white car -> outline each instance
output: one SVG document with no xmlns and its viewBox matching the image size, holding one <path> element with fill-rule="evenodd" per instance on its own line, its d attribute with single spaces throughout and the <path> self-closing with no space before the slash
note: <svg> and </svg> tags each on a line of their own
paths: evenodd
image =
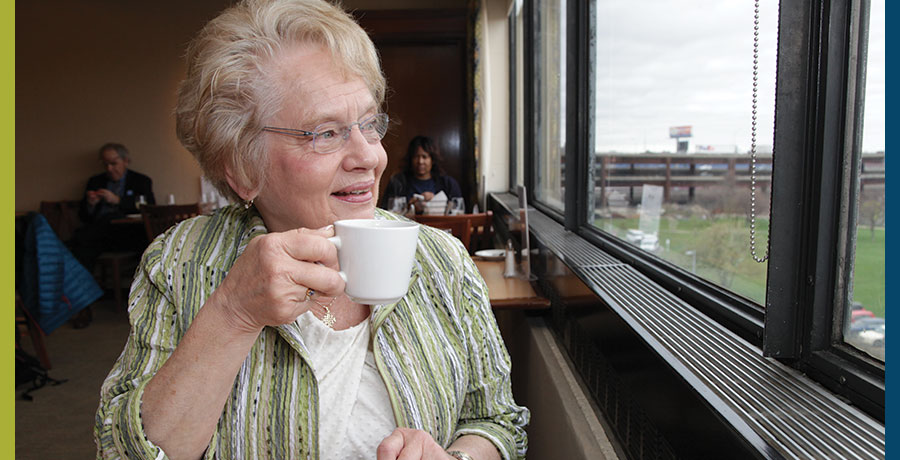
<svg viewBox="0 0 900 460">
<path fill-rule="evenodd" d="M 659 249 L 659 244 L 657 235 L 652 233 L 645 233 L 639 229 L 630 229 L 626 231 L 625 239 L 626 241 L 636 246 L 645 251 L 654 252 Z"/>
<path fill-rule="evenodd" d="M 625 240 L 632 244 L 638 245 L 642 241 L 645 236 L 642 230 L 638 229 L 630 229 L 626 231 Z"/>
<path fill-rule="evenodd" d="M 877 348 L 881 348 L 884 347 L 885 341 L 885 324 L 883 323 L 873 328 L 860 331 L 856 337 L 859 342 L 865 345 Z"/>
<path fill-rule="evenodd" d="M 660 248 L 657 235 L 652 234 L 644 235 L 639 244 L 640 249 L 650 252 L 655 252 Z"/>
</svg>

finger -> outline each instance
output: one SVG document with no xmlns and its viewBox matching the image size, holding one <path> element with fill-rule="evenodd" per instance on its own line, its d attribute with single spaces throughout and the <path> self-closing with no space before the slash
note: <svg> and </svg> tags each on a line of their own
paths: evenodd
<svg viewBox="0 0 900 460">
<path fill-rule="evenodd" d="M 256 272 L 273 280 L 287 283 L 291 292 L 281 293 L 290 295 L 290 300 L 295 301 L 304 299 L 306 288 L 327 292 L 343 292 L 343 282 L 336 271 L 318 262 L 318 259 L 336 260 L 335 247 L 324 238 L 292 231 L 281 233 L 270 233 L 253 239 L 244 254 L 251 257 L 247 261 L 251 264 L 250 273 Z M 325 255 L 328 251 L 332 251 L 332 256 Z M 243 256 L 238 260 L 243 262 Z"/>
<path fill-rule="evenodd" d="M 402 432 L 398 429 L 396 429 L 380 443 L 376 450 L 377 460 L 396 460 L 404 444 L 404 440 Z"/>
<path fill-rule="evenodd" d="M 305 301 L 306 297 L 307 289 L 312 289 L 317 295 L 328 296 L 333 296 L 338 295 L 344 291 L 345 284 L 337 271 L 323 265 L 304 262 L 298 262 L 295 269 L 287 271 L 287 275 L 290 282 L 299 288 L 293 295 L 293 300 L 300 301 Z"/>
<path fill-rule="evenodd" d="M 317 229 L 313 229 L 302 227 L 294 229 L 293 231 L 300 234 L 309 235 L 315 235 L 320 236 L 326 238 L 334 236 L 334 225 L 331 224 Z"/>
<path fill-rule="evenodd" d="M 433 445 L 436 447 L 436 444 L 430 434 L 422 430 L 404 429 L 403 433 L 404 437 L 404 446 L 396 460 L 421 460 L 426 458 L 425 456 L 427 448 Z"/>
<path fill-rule="evenodd" d="M 283 233 L 283 238 L 281 241 L 284 252 L 296 260 L 321 263 L 332 268 L 337 268 L 337 251 L 335 246 L 327 238 L 333 236 L 334 232 L 332 227 L 324 227 L 326 228 L 314 230 L 303 228 L 288 231 Z"/>
</svg>

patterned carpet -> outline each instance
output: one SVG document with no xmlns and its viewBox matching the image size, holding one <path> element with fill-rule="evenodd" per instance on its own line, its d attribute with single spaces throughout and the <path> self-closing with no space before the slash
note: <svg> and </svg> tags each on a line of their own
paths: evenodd
<svg viewBox="0 0 900 460">
<path fill-rule="evenodd" d="M 15 416 L 15 458 L 20 460 L 31 459 L 91 459 L 96 457 L 96 449 L 93 439 L 94 418 L 98 404 L 100 386 L 123 347 L 129 330 L 126 313 L 122 307 L 116 308 L 111 300 L 100 300 L 92 305 L 93 320 L 87 328 L 76 329 L 69 323 L 58 328 L 45 338 L 51 365 L 49 376 L 55 379 L 68 381 L 56 386 L 48 385 L 32 392 L 33 401 L 22 400 L 21 395 L 31 384 L 23 384 L 16 387 Z M 24 350 L 34 353 L 30 339 L 26 336 L 20 339 Z"/>
</svg>

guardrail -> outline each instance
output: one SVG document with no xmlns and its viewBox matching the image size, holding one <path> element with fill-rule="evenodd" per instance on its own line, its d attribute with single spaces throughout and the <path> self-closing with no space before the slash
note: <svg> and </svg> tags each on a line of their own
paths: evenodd
<svg viewBox="0 0 900 460">
<path fill-rule="evenodd" d="M 673 187 L 688 187 L 689 197 L 693 198 L 695 187 L 749 185 L 751 179 L 750 170 L 751 159 L 749 153 L 737 154 L 686 154 L 650 153 L 634 154 L 612 153 L 596 153 L 595 158 L 595 188 L 599 192 L 597 203 L 602 206 L 606 204 L 607 188 L 622 187 L 637 187 L 649 184 L 662 186 L 664 190 L 664 199 L 669 200 Z M 885 179 L 884 152 L 873 154 L 863 154 L 862 161 L 861 186 L 883 184 Z M 757 183 L 764 192 L 771 182 L 772 154 L 757 154 Z"/>
</svg>

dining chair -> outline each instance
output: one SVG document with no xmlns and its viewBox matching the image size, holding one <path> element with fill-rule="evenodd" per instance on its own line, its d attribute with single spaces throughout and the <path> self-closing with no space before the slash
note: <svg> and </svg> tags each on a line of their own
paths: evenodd
<svg viewBox="0 0 900 460">
<path fill-rule="evenodd" d="M 201 214 L 201 209 L 199 203 L 194 204 L 176 205 L 144 205 L 140 208 L 147 235 L 148 241 L 152 241 L 155 237 L 164 232 L 169 228 L 181 221 Z"/>
<path fill-rule="evenodd" d="M 471 228 L 470 245 L 470 254 L 474 254 L 477 250 L 493 248 L 494 244 L 493 240 L 494 236 L 493 221 L 493 215 L 492 211 L 487 211 L 483 213 L 471 214 L 470 224 Z"/>
<path fill-rule="evenodd" d="M 133 272 L 141 256 L 141 252 L 132 250 L 104 250 L 97 255 L 96 264 L 94 275 L 97 282 L 113 293 L 115 305 L 124 305 L 124 298 L 123 291 L 127 290 L 127 274 Z M 79 209 L 81 202 L 77 200 L 70 200 L 48 201 L 40 202 L 40 213 L 44 215 L 51 227 L 63 243 L 71 245 L 77 231 L 82 225 L 79 215 Z"/>
<path fill-rule="evenodd" d="M 17 288 L 15 295 L 15 322 L 17 331 L 16 342 L 16 347 L 19 348 L 20 336 L 27 334 L 30 338 L 35 352 L 42 366 L 46 369 L 50 369 L 51 365 L 44 338 L 46 335 L 37 322 L 24 305 Z"/>
<path fill-rule="evenodd" d="M 73 239 L 75 232 L 81 225 L 79 214 L 80 200 L 71 200 L 49 201 L 44 200 L 40 202 L 39 212 L 45 217 L 59 239 L 65 243 L 69 243 Z"/>
<path fill-rule="evenodd" d="M 442 215 L 418 215 L 414 218 L 419 223 L 448 231 L 460 240 L 469 252 L 471 254 L 480 249 L 492 246 L 493 232 L 493 215 L 491 210 L 484 213 L 474 214 Z"/>
</svg>

